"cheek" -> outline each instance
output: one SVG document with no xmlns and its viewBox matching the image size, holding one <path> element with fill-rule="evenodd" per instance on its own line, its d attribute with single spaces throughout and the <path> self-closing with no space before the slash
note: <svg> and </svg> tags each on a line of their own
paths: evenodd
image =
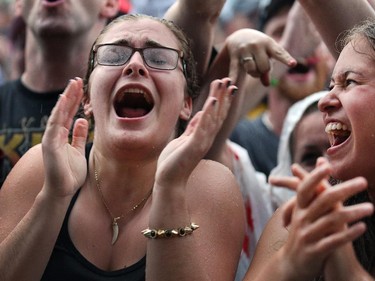
<svg viewBox="0 0 375 281">
<path fill-rule="evenodd" d="M 158 87 L 158 93 L 159 91 L 161 97 L 168 106 L 175 109 L 179 112 L 183 106 L 184 104 L 186 88 L 186 83 L 184 79 L 182 82 L 181 78 L 175 79 L 177 78 L 172 78 L 167 80 L 163 79 L 164 80 L 156 83 L 161 86 Z M 170 81 L 170 83 L 166 83 L 165 81 Z"/>
<path fill-rule="evenodd" d="M 350 120 L 352 128 L 355 134 L 360 137 L 369 138 L 370 143 L 375 133 L 375 96 L 371 99 L 359 99 L 357 95 L 353 100 L 350 100 L 351 106 L 347 110 L 347 114 Z"/>
<path fill-rule="evenodd" d="M 104 72 L 102 71 L 97 71 L 95 68 L 90 77 L 89 87 L 90 99 L 91 104 L 94 109 L 94 113 L 98 111 L 98 108 L 102 110 L 104 105 L 110 103 L 112 90 L 115 84 L 116 79 L 116 75 L 110 73 L 111 71 Z"/>
<path fill-rule="evenodd" d="M 103 93 L 103 95 L 109 95 L 109 94 L 112 90 L 121 73 L 118 69 L 104 69 L 104 68 L 100 66 L 96 66 L 90 76 L 90 90 L 91 92 L 95 91 L 96 92 Z"/>
<path fill-rule="evenodd" d="M 361 175 L 367 178 L 372 177 L 375 169 L 375 158 L 372 156 L 375 155 L 375 114 L 373 108 L 375 108 L 375 102 L 371 101 L 375 98 L 366 98 L 364 93 L 358 93 L 350 102 L 350 107 L 346 106 L 346 113 L 350 120 L 352 128 L 353 145 L 352 152 L 343 160 L 347 165 L 345 169 L 341 169 L 342 173 L 340 176 L 348 178 Z M 360 94 L 363 94 L 361 98 L 358 98 Z"/>
</svg>

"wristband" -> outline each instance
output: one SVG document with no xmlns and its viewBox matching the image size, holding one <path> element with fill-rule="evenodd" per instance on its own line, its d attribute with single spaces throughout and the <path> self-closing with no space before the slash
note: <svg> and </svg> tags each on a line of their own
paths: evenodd
<svg viewBox="0 0 375 281">
<path fill-rule="evenodd" d="M 155 239 L 160 238 L 164 238 L 183 237 L 192 234 L 195 230 L 199 228 L 199 225 L 195 224 L 196 223 L 191 223 L 190 226 L 180 227 L 181 228 L 167 229 L 150 229 L 148 228 L 142 231 L 142 234 L 147 238 Z"/>
</svg>

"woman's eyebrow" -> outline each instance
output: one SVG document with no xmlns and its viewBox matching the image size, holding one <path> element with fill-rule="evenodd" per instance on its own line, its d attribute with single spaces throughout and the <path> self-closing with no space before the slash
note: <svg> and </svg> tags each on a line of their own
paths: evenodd
<svg viewBox="0 0 375 281">
<path fill-rule="evenodd" d="M 106 43 L 103 44 L 112 44 L 119 45 L 132 46 L 133 44 L 127 39 L 120 39 L 112 42 Z M 153 40 L 146 40 L 144 44 L 145 47 L 167 47 Z"/>
<path fill-rule="evenodd" d="M 130 44 L 130 42 L 126 39 L 120 39 L 112 42 L 104 43 L 105 44 L 109 44 L 120 45 L 124 45 L 129 46 Z"/>
<path fill-rule="evenodd" d="M 166 46 L 162 45 L 159 43 L 153 40 L 148 40 L 145 42 L 145 46 L 148 47 L 164 47 Z"/>
<path fill-rule="evenodd" d="M 362 75 L 362 74 L 356 71 L 352 70 L 348 70 L 338 73 L 335 75 L 331 77 L 331 82 L 335 82 L 335 78 L 336 80 L 340 80 L 344 79 L 351 74 Z"/>
</svg>

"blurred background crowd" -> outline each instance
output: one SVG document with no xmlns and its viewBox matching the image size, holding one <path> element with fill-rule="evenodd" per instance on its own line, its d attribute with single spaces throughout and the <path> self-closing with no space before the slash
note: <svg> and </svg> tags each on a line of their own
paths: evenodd
<svg viewBox="0 0 375 281">
<path fill-rule="evenodd" d="M 25 32 L 24 31 L 25 26 L 21 16 L 17 14 L 15 7 L 16 0 L 0 0 L 0 85 L 8 80 L 12 80 L 18 78 L 23 70 L 23 53 Z M 268 4 L 269 0 L 227 0 L 220 16 L 220 25 L 218 25 L 218 29 L 216 41 L 221 43 L 228 35 L 241 28 L 257 28 L 259 10 L 261 10 Z M 173 4 L 174 0 L 139 0 L 135 1 L 125 0 L 121 0 L 120 13 L 141 13 L 161 17 L 165 14 L 166 10 Z"/>
</svg>

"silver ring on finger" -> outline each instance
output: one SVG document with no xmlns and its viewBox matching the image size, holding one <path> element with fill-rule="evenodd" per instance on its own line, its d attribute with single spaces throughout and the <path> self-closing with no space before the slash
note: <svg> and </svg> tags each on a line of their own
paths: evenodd
<svg viewBox="0 0 375 281">
<path fill-rule="evenodd" d="M 241 61 L 243 64 L 250 61 L 254 61 L 254 57 L 252 56 L 246 56 L 248 57 L 243 57 L 241 60 Z"/>
</svg>

